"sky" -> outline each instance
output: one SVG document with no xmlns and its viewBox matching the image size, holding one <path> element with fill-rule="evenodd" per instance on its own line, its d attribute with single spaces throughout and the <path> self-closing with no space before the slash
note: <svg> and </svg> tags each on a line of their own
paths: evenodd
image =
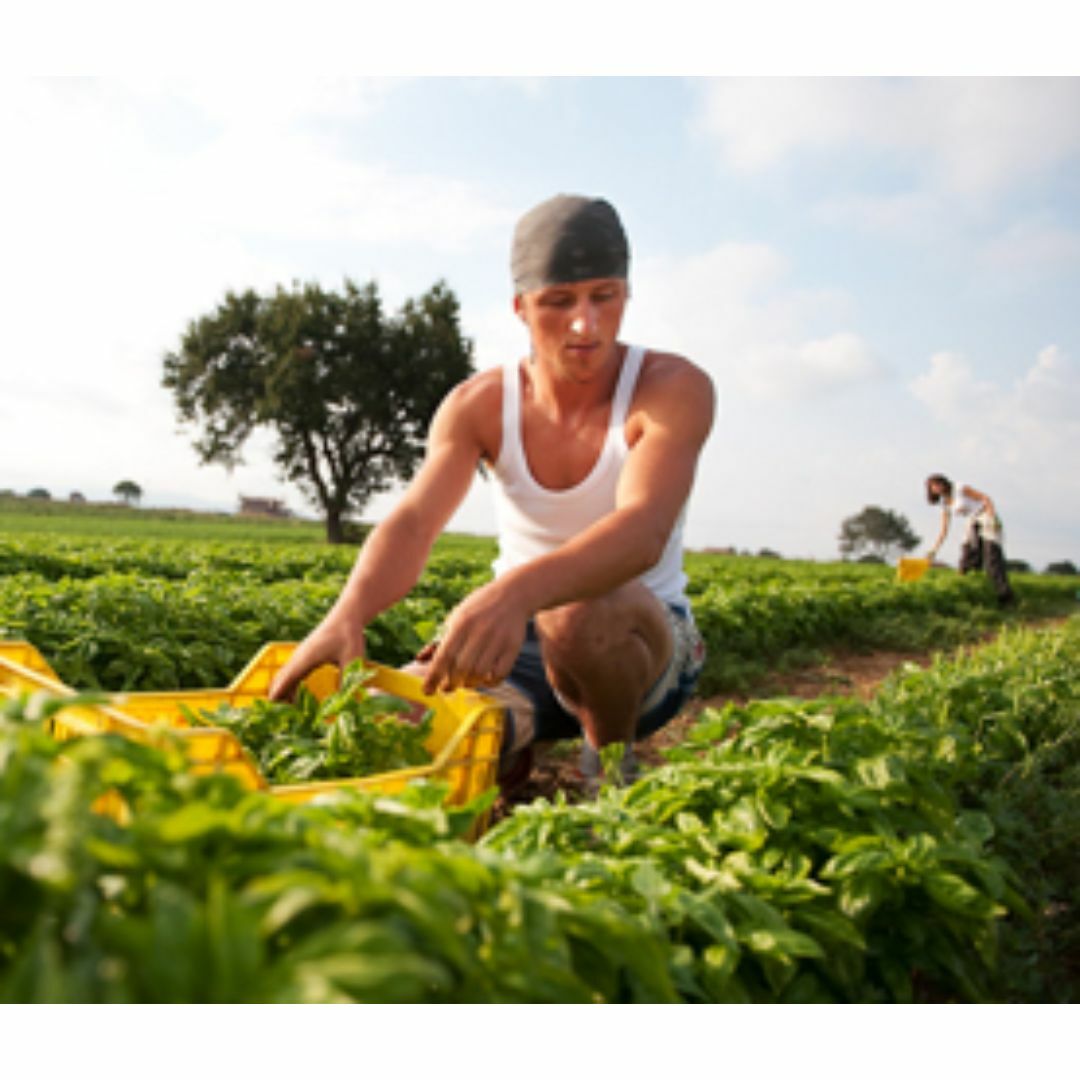
<svg viewBox="0 0 1080 1080">
<path fill-rule="evenodd" d="M 389 311 L 443 279 L 456 294 L 478 369 L 526 351 L 525 330 L 512 313 L 508 258 L 513 223 L 531 206 L 558 192 L 606 196 L 618 209 L 631 240 L 631 294 L 623 339 L 684 354 L 710 373 L 718 390 L 719 414 L 699 467 L 684 534 L 690 548 L 770 549 L 788 557 L 835 559 L 842 520 L 873 504 L 902 514 L 928 547 L 939 523 L 922 490 L 925 476 L 938 471 L 992 495 L 1005 522 L 1006 554 L 1036 567 L 1080 555 L 1080 79 L 1073 77 L 437 76 L 347 78 L 298 73 L 290 77 L 10 77 L 0 81 L 0 141 L 8 163 L 0 173 L 0 292 L 6 348 L 0 364 L 0 488 L 103 499 L 125 478 L 141 485 L 144 505 L 235 510 L 241 495 L 280 497 L 298 514 L 318 513 L 275 474 L 268 436 L 251 440 L 243 467 L 201 466 L 161 379 L 163 360 L 192 320 L 211 312 L 227 292 L 314 281 L 330 289 L 374 279 Z M 488 491 L 480 480 L 449 527 L 480 534 L 494 531 Z M 364 517 L 377 520 L 394 502 L 394 492 L 371 503 Z M 955 563 L 960 537 L 953 533 L 941 555 Z"/>
</svg>

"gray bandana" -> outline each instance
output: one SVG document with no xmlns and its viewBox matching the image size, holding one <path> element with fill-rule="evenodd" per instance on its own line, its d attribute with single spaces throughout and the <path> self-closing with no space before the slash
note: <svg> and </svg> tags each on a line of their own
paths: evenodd
<svg viewBox="0 0 1080 1080">
<path fill-rule="evenodd" d="M 564 195 L 559 195 L 535 207 L 522 217 L 515 230 L 511 255 L 511 268 L 515 293 L 521 294 L 554 284 L 568 283 L 595 278 L 626 278 L 628 273 L 629 252 L 627 239 L 616 211 L 606 200 Z"/>
</svg>

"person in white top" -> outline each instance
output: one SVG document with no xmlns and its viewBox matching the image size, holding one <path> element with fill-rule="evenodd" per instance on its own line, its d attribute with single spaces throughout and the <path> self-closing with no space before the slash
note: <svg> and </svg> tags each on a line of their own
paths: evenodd
<svg viewBox="0 0 1080 1080">
<path fill-rule="evenodd" d="M 390 513 L 368 536 L 341 594 L 323 620 L 300 644 L 271 687 L 271 698 L 286 698 L 306 674 L 326 662 L 342 667 L 365 652 L 365 629 L 374 617 L 404 597 L 418 580 L 439 533 L 466 495 L 479 465 L 492 475 L 498 493 L 499 553 L 493 580 L 473 592 L 449 613 L 438 638 L 421 651 L 415 666 L 428 693 L 474 686 L 501 697 L 507 705 L 506 759 L 538 740 L 583 735 L 583 770 L 596 774 L 599 748 L 616 741 L 625 745 L 672 719 L 691 692 L 705 655 L 683 592 L 681 525 L 702 448 L 714 422 L 714 391 L 709 375 L 682 355 L 629 346 L 618 338 L 628 299 L 629 248 L 618 214 L 604 199 L 559 195 L 534 207 L 517 224 L 512 245 L 513 307 L 529 333 L 528 358 L 476 374 L 451 390 L 433 418 L 423 464 Z"/>
<path fill-rule="evenodd" d="M 967 484 L 955 484 L 940 472 L 926 478 L 927 500 L 934 505 L 941 503 L 942 517 L 939 533 L 926 558 L 933 562 L 950 529 L 951 520 L 955 514 L 964 520 L 965 524 L 958 569 L 961 574 L 980 569 L 985 569 L 1002 607 L 1015 604 L 1015 595 L 1008 580 L 1003 543 L 1003 526 L 993 502 L 989 496 Z"/>
</svg>

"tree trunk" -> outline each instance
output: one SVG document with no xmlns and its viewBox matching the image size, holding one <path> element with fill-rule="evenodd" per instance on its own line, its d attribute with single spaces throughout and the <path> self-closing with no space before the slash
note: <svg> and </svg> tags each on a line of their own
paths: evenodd
<svg viewBox="0 0 1080 1080">
<path fill-rule="evenodd" d="M 341 511 L 336 508 L 327 508 L 325 521 L 326 529 L 326 539 L 329 544 L 340 544 L 345 542 L 344 529 Z"/>
</svg>

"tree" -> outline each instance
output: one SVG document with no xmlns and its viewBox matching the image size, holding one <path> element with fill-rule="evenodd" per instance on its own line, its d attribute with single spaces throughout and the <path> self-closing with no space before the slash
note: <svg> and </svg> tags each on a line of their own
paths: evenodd
<svg viewBox="0 0 1080 1080">
<path fill-rule="evenodd" d="M 920 542 L 920 538 L 915 534 L 904 516 L 876 506 L 867 506 L 857 515 L 851 516 L 843 521 L 839 539 L 840 551 L 844 558 L 865 551 L 886 561 L 896 550 L 905 552 L 915 548 Z"/>
<path fill-rule="evenodd" d="M 173 393 L 180 420 L 202 428 L 193 444 L 202 462 L 236 466 L 247 438 L 256 427 L 270 428 L 276 435 L 274 459 L 286 480 L 293 482 L 324 515 L 328 541 L 342 542 L 347 513 L 360 512 L 372 496 L 413 475 L 423 455 L 427 428 L 439 402 L 453 386 L 472 373 L 472 344 L 460 335 L 457 297 L 440 281 L 418 299 L 407 301 L 395 317 L 385 317 L 375 282 L 361 288 L 346 278 L 343 293 L 327 291 L 316 284 L 279 288 L 270 296 L 229 293 L 215 311 L 190 323 L 177 352 L 165 355 L 163 385 Z"/>
<path fill-rule="evenodd" d="M 1063 560 L 1048 564 L 1045 571 L 1046 574 L 1057 575 L 1076 575 L 1080 572 L 1072 561 L 1068 560 Z"/>
<path fill-rule="evenodd" d="M 113 487 L 112 493 L 129 505 L 137 505 L 143 493 L 141 487 L 133 481 L 129 480 L 122 480 Z"/>
</svg>

